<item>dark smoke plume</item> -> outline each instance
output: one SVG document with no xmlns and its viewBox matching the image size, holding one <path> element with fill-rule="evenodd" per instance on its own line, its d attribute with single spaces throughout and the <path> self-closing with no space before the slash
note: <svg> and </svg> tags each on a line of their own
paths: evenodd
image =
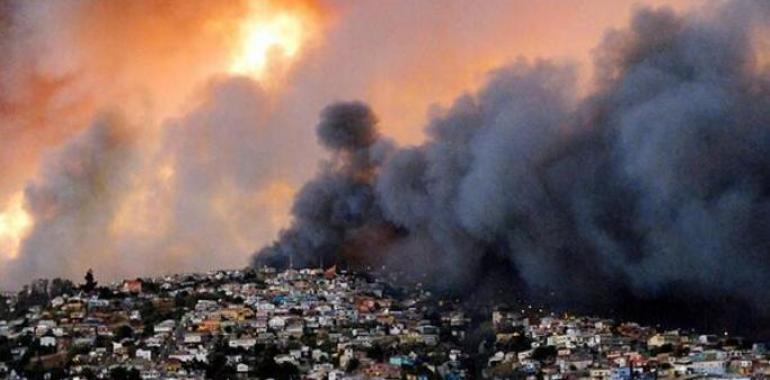
<svg viewBox="0 0 770 380">
<path fill-rule="evenodd" d="M 304 185 L 295 198 L 291 212 L 294 218 L 292 226 L 281 234 L 279 241 L 264 249 L 258 259 L 277 265 L 286 265 L 293 262 L 299 265 L 307 265 L 326 258 L 330 263 L 340 251 L 343 244 L 354 236 L 361 227 L 384 223 L 377 206 L 372 182 L 373 176 L 392 144 L 379 137 L 376 128 L 377 118 L 364 103 L 354 102 L 332 105 L 322 111 L 318 130 L 319 142 L 332 153 L 332 159 L 324 163 L 318 177 Z"/>
<path fill-rule="evenodd" d="M 740 2 L 681 17 L 669 9 L 637 9 L 627 30 L 610 31 L 596 50 L 596 90 L 588 97 L 578 98 L 574 68 L 545 61 L 520 61 L 491 74 L 488 84 L 476 94 L 461 96 L 450 109 L 438 113 L 426 128 L 428 140 L 420 146 L 392 150 L 377 136 L 375 118 L 365 105 L 355 103 L 332 105 L 323 111 L 318 129 L 320 141 L 334 156 L 315 179 L 303 187 L 293 205 L 294 223 L 273 245 L 257 253 L 254 263 L 294 261 L 295 265 L 315 265 L 320 257 L 362 260 L 430 273 L 443 287 L 468 288 L 491 269 L 488 263 L 507 263 L 512 274 L 532 295 L 541 295 L 563 305 L 612 308 L 626 304 L 667 306 L 672 299 L 691 305 L 728 305 L 748 303 L 767 316 L 770 292 L 770 77 L 755 49 L 758 28 L 765 28 L 769 9 L 760 3 Z M 361 248 L 361 238 L 377 242 Z"/>
</svg>

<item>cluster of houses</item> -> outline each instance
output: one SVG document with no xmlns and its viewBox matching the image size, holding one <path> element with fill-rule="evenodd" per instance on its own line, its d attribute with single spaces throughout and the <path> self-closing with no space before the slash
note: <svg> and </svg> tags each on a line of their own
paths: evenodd
<svg viewBox="0 0 770 380">
<path fill-rule="evenodd" d="M 680 330 L 660 331 L 634 323 L 617 323 L 610 319 L 570 316 L 541 315 L 535 318 L 522 316 L 526 310 L 508 311 L 496 310 L 492 316 L 495 332 L 496 351 L 490 355 L 484 373 L 489 378 L 508 378 L 528 375 L 546 379 L 560 379 L 577 378 L 609 380 L 676 378 L 743 379 L 764 378 L 770 375 L 770 363 L 763 344 L 749 342 L 726 335 L 701 335 Z M 510 342 L 525 341 L 523 347 Z"/>
<path fill-rule="evenodd" d="M 466 301 L 438 296 L 419 286 L 395 287 L 366 275 L 333 269 L 311 269 L 278 271 L 268 268 L 178 275 L 142 280 L 129 280 L 96 289 L 73 289 L 30 308 L 0 315 L 0 378 L 100 379 L 117 378 L 154 379 L 250 378 L 299 379 L 414 379 L 527 378 L 557 379 L 576 378 L 627 380 L 635 378 L 755 378 L 770 375 L 770 366 L 763 346 L 730 337 L 666 331 L 604 319 L 559 315 L 522 307 L 469 307 Z M 13 305 L 12 297 L 3 302 Z"/>
<path fill-rule="evenodd" d="M 129 280 L 86 293 L 80 290 L 53 298 L 46 305 L 32 307 L 14 319 L 0 321 L 0 351 L 6 349 L 8 355 L 0 355 L 0 377 L 21 378 L 43 374 L 50 378 L 113 378 L 124 375 L 142 379 L 195 378 L 305 378 L 309 379 L 380 378 L 402 379 L 465 378 L 471 377 L 463 361 L 468 358 L 456 345 L 442 344 L 439 332 L 451 324 L 454 334 L 463 334 L 466 321 L 460 313 L 449 314 L 444 322 L 441 318 L 425 319 L 426 304 L 432 301 L 429 292 L 420 290 L 415 297 L 396 296 L 398 291 L 367 276 L 328 269 L 287 270 L 280 273 L 269 267 L 258 270 L 241 270 L 181 275 L 145 280 Z"/>
</svg>

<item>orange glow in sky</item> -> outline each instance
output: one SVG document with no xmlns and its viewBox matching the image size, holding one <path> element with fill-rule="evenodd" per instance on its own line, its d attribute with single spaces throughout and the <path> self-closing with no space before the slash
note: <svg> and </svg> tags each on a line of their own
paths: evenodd
<svg viewBox="0 0 770 380">
<path fill-rule="evenodd" d="M 248 4 L 249 14 L 238 22 L 235 38 L 236 42 L 232 52 L 232 57 L 228 69 L 230 73 L 249 76 L 259 80 L 264 78 L 273 65 L 290 63 L 299 53 L 310 34 L 310 30 L 316 21 L 313 12 L 299 6 L 278 9 L 271 7 L 269 3 L 259 2 L 252 2 Z"/>
<path fill-rule="evenodd" d="M 241 43 L 230 66 L 230 71 L 234 73 L 253 76 L 259 78 L 264 72 L 270 57 L 274 53 L 289 58 L 293 57 L 299 50 L 303 36 L 303 32 L 300 19 L 288 13 L 283 13 L 269 16 L 266 20 L 261 17 L 252 17 L 246 20 L 241 29 L 243 36 Z"/>
<path fill-rule="evenodd" d="M 0 214 L 0 256 L 8 258 L 13 258 L 17 256 L 19 245 L 31 226 L 32 220 L 24 208 L 24 199 L 23 192 L 17 192 L 8 203 L 6 208 Z"/>
</svg>

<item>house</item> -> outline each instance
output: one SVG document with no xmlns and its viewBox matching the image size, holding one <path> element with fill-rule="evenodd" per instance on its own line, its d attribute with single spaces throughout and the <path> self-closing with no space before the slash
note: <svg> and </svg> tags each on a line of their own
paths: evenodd
<svg viewBox="0 0 770 380">
<path fill-rule="evenodd" d="M 278 364 L 291 363 L 291 364 L 298 365 L 298 363 L 296 362 L 294 357 L 290 355 L 278 355 L 274 357 L 274 361 Z"/>
<path fill-rule="evenodd" d="M 134 294 L 138 294 L 142 292 L 143 281 L 138 278 L 133 280 L 125 280 L 120 290 L 124 293 Z"/>
<path fill-rule="evenodd" d="M 169 355 L 169 361 L 173 360 L 177 360 L 182 363 L 185 363 L 190 362 L 196 359 L 196 357 L 193 353 L 189 352 L 180 352 Z"/>
<path fill-rule="evenodd" d="M 217 302 L 212 300 L 198 300 L 195 307 L 195 310 L 200 312 L 216 310 L 218 306 Z"/>
<path fill-rule="evenodd" d="M 403 355 L 398 355 L 394 356 L 389 357 L 389 364 L 399 366 L 410 366 L 414 364 L 414 362 L 409 356 Z"/>
<path fill-rule="evenodd" d="M 193 345 L 202 343 L 203 339 L 203 334 L 199 333 L 196 333 L 186 332 L 183 340 L 184 344 L 191 344 Z"/>
<path fill-rule="evenodd" d="M 402 367 L 383 363 L 374 363 L 367 367 L 364 371 L 365 375 L 370 378 L 398 379 L 402 378 L 401 377 L 401 368 Z"/>
<path fill-rule="evenodd" d="M 701 361 L 695 361 L 691 363 L 689 367 L 693 373 L 697 374 L 719 376 L 726 374 L 726 362 L 723 360 L 703 360 Z"/>
<path fill-rule="evenodd" d="M 150 361 L 152 360 L 152 351 L 148 349 L 141 349 L 141 348 L 136 350 L 135 355 L 136 358 L 145 360 Z"/>
<path fill-rule="evenodd" d="M 235 339 L 230 339 L 228 343 L 229 347 L 234 348 L 238 348 L 249 349 L 253 347 L 257 344 L 257 339 L 255 338 L 233 338 Z"/>
<path fill-rule="evenodd" d="M 182 367 L 182 361 L 176 358 L 171 357 L 167 360 L 165 364 L 165 368 L 167 372 L 175 372 L 179 371 Z"/>
<path fill-rule="evenodd" d="M 173 320 L 166 320 L 154 326 L 154 332 L 157 333 L 170 333 L 174 330 L 176 326 L 176 322 Z"/>
<path fill-rule="evenodd" d="M 667 344 L 673 345 L 679 343 L 679 337 L 677 332 L 671 332 L 664 334 L 656 334 L 648 339 L 647 344 L 650 347 L 659 347 L 663 346 Z"/>
<path fill-rule="evenodd" d="M 301 337 L 303 334 L 304 327 L 302 321 L 300 320 L 294 320 L 289 323 L 285 328 L 286 333 L 293 336 L 297 337 Z"/>
<path fill-rule="evenodd" d="M 277 330 L 283 330 L 286 324 L 286 318 L 277 316 L 272 318 L 268 321 L 268 325 L 270 329 Z"/>
<path fill-rule="evenodd" d="M 44 336 L 40 338 L 40 346 L 45 347 L 56 347 L 56 338 L 52 336 Z"/>
<path fill-rule="evenodd" d="M 630 367 L 624 366 L 620 367 L 614 368 L 611 371 L 611 377 L 609 377 L 613 380 L 626 380 L 631 379 L 631 375 L 632 375 Z"/>
<path fill-rule="evenodd" d="M 589 375 L 591 379 L 600 380 L 609 380 L 611 377 L 612 371 L 608 368 L 593 368 L 589 370 Z"/>
<path fill-rule="evenodd" d="M 561 358 L 557 359 L 557 363 L 559 366 L 562 372 L 573 370 L 577 370 L 579 371 L 587 369 L 593 362 L 593 359 L 589 356 L 584 356 L 575 355 L 565 358 Z"/>
<path fill-rule="evenodd" d="M 151 370 L 142 371 L 141 374 L 141 378 L 144 380 L 157 379 L 161 376 L 159 371 L 154 369 L 149 369 Z"/>
</svg>

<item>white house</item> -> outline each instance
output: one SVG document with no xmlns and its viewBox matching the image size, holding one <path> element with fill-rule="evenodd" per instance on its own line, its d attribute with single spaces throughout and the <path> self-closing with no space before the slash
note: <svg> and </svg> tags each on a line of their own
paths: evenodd
<svg viewBox="0 0 770 380">
<path fill-rule="evenodd" d="M 51 336 L 44 336 L 40 338 L 40 345 L 44 347 L 55 347 L 56 345 L 56 338 Z"/>
<path fill-rule="evenodd" d="M 143 359 L 149 361 L 153 360 L 152 359 L 152 351 L 143 349 L 139 348 L 141 349 L 137 349 L 135 353 L 135 357 L 138 359 Z"/>
</svg>

